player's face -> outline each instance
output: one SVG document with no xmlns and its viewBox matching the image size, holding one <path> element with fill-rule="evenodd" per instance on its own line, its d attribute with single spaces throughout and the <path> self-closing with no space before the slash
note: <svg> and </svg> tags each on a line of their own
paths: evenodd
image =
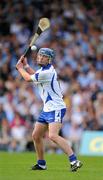
<svg viewBox="0 0 103 180">
<path fill-rule="evenodd" d="M 49 59 L 48 56 L 39 54 L 37 56 L 37 64 L 41 66 L 46 65 L 49 63 Z"/>
</svg>

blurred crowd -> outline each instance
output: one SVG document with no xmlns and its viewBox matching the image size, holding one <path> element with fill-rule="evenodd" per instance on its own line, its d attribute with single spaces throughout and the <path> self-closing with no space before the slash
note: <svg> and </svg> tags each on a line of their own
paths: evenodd
<svg viewBox="0 0 103 180">
<path fill-rule="evenodd" d="M 63 127 L 60 134 L 73 144 L 71 144 L 77 153 L 78 152 L 82 135 L 85 130 L 103 130 L 103 0 L 52 0 L 52 2 L 48 0 L 2 0 L 0 2 L 0 150 L 15 151 L 29 151 L 33 150 L 33 146 L 31 134 L 36 121 L 42 109 L 42 102 L 39 96 L 37 88 L 31 83 L 25 82 L 20 76 L 15 68 L 15 66 L 19 58 L 23 53 L 29 42 L 30 38 L 37 27 L 38 20 L 42 17 L 48 17 L 51 22 L 51 28 L 44 32 L 36 42 L 38 49 L 41 47 L 49 47 L 54 49 L 56 56 L 53 62 L 57 72 L 65 102 L 67 106 L 67 111 L 63 123 Z M 59 152 L 58 148 L 52 142 L 48 141 L 48 133 L 45 136 L 46 151 L 50 152 L 52 151 Z M 28 57 L 28 62 L 35 70 L 38 68 L 36 64 L 36 58 L 37 50 Z"/>
</svg>

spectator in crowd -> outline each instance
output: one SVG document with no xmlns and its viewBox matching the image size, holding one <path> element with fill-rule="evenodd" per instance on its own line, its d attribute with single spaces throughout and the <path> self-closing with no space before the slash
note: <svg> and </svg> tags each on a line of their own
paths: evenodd
<svg viewBox="0 0 103 180">
<path fill-rule="evenodd" d="M 11 133 L 11 142 L 9 146 L 9 151 L 24 151 L 26 146 L 26 135 L 27 131 L 26 124 L 23 118 L 21 118 L 19 114 L 16 112 L 15 111 L 15 116 L 11 124 L 10 123 Z"/>
<path fill-rule="evenodd" d="M 96 118 L 98 122 L 98 128 L 99 130 L 103 130 L 103 92 L 99 92 L 97 96 L 97 98 L 94 104 L 96 114 Z"/>
<path fill-rule="evenodd" d="M 10 129 L 9 125 L 10 126 L 8 121 L 6 115 L 5 111 L 3 110 L 3 106 L 4 105 L 0 104 L 0 150 L 8 150 L 8 146 L 10 141 L 10 134 L 9 127 Z"/>
</svg>

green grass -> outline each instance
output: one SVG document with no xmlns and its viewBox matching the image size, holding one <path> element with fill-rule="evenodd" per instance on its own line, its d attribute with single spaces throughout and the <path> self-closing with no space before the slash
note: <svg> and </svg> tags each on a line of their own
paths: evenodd
<svg viewBox="0 0 103 180">
<path fill-rule="evenodd" d="M 65 155 L 58 155 L 56 154 L 46 155 L 47 164 L 48 166 L 48 170 L 44 171 L 30 171 L 29 168 L 36 160 L 35 154 L 31 153 L 6 153 L 0 152 L 0 179 L 3 180 L 93 180 L 102 180 L 103 178 L 103 157 L 92 157 L 80 156 L 79 158 L 83 163 L 84 164 L 82 168 L 75 173 L 70 172 L 69 170 L 68 161 Z"/>
</svg>

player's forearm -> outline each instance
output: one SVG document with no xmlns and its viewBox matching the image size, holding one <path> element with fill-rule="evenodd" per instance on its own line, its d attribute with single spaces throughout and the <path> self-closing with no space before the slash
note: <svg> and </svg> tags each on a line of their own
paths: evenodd
<svg viewBox="0 0 103 180">
<path fill-rule="evenodd" d="M 22 68 L 19 68 L 18 71 L 25 80 L 26 81 L 32 81 L 31 76 L 28 72 L 24 71 L 26 70 Z"/>
<path fill-rule="evenodd" d="M 24 70 L 25 68 L 27 72 L 31 75 L 35 73 L 35 71 L 27 64 L 28 65 L 24 66 Z"/>
</svg>

